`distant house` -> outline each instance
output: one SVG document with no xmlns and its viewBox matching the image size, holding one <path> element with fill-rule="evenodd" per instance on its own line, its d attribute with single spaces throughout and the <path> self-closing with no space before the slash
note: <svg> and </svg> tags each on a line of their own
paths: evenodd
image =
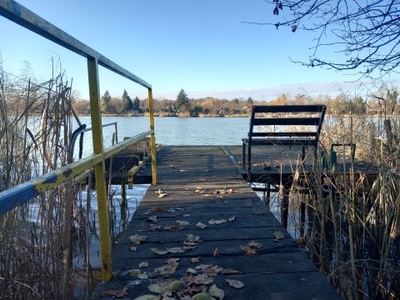
<svg viewBox="0 0 400 300">
<path fill-rule="evenodd" d="M 217 114 L 221 116 L 223 116 L 229 114 L 230 114 L 230 108 L 226 107 L 222 107 L 218 109 Z"/>
<path fill-rule="evenodd" d="M 230 110 L 230 114 L 242 114 L 243 112 L 243 110 L 239 108 L 231 108 Z"/>
</svg>

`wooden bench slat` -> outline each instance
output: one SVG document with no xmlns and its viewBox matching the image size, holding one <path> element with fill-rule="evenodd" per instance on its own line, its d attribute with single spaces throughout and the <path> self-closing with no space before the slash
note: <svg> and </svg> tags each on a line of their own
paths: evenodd
<svg viewBox="0 0 400 300">
<path fill-rule="evenodd" d="M 317 136 L 317 132 L 302 132 L 294 131 L 292 132 L 253 132 L 251 135 L 254 137 L 311 137 L 315 138 Z"/>
<path fill-rule="evenodd" d="M 312 113 L 312 112 L 316 113 L 320 113 L 324 111 L 326 106 L 322 105 L 286 105 L 260 106 L 256 105 L 252 107 L 252 111 L 255 113 L 280 113 L 278 112 L 287 113 Z"/>
<path fill-rule="evenodd" d="M 289 138 L 285 139 L 260 139 L 254 138 L 256 139 L 251 139 L 251 143 L 249 139 L 243 139 L 243 143 L 248 144 L 250 144 L 254 146 L 259 146 L 266 145 L 264 146 L 271 145 L 314 145 L 315 143 L 315 139 L 298 139 L 300 138 L 292 139 Z"/>
<path fill-rule="evenodd" d="M 297 118 L 290 117 L 286 118 L 254 118 L 252 121 L 253 126 L 288 126 L 292 125 L 303 126 L 318 126 L 320 122 L 320 117 L 308 118 Z"/>
</svg>

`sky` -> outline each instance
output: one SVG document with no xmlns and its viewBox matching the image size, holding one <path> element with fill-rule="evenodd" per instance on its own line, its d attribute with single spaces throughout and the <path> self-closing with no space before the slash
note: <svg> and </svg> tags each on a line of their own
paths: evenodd
<svg viewBox="0 0 400 300">
<path fill-rule="evenodd" d="M 312 51 L 314 35 L 300 30 L 293 33 L 287 28 L 276 29 L 270 26 L 251 25 L 244 22 L 275 22 L 272 6 L 264 0 L 119 0 L 115 1 L 93 0 L 19 0 L 17 2 L 152 85 L 154 97 L 160 99 L 175 99 L 180 90 L 184 89 L 189 98 L 212 97 L 230 99 L 251 97 L 256 100 L 272 100 L 284 93 L 293 96 L 300 94 L 315 96 L 319 94 L 335 95 L 341 92 L 352 93 L 365 92 L 366 84 L 356 81 L 359 76 L 318 68 L 308 68 L 290 61 L 307 60 Z M 73 89 L 78 91 L 83 99 L 88 99 L 88 84 L 86 59 L 51 42 L 0 16 L 0 53 L 4 70 L 18 76 L 26 73 L 27 67 L 39 79 L 48 80 L 52 75 L 52 61 L 59 64 L 73 83 Z M 145 98 L 148 94 L 146 89 L 99 66 L 100 93 L 104 94 L 107 89 L 113 97 L 121 97 L 125 88 L 131 97 Z"/>
</svg>

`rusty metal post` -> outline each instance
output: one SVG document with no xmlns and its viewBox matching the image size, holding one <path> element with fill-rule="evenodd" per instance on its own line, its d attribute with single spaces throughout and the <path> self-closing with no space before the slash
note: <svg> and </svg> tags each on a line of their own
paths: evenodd
<svg viewBox="0 0 400 300">
<path fill-rule="evenodd" d="M 109 232 L 109 226 L 108 205 L 107 192 L 105 178 L 105 165 L 104 160 L 102 160 L 94 166 L 97 194 L 100 237 L 100 245 L 102 264 L 102 274 L 103 280 L 107 281 L 112 278 L 111 253 L 111 246 Z M 99 85 L 98 68 L 97 58 L 88 58 L 88 68 L 89 90 L 91 114 L 93 149 L 95 154 L 101 154 L 103 151 L 103 146 L 102 123 L 100 107 Z"/>
<path fill-rule="evenodd" d="M 151 133 L 150 137 L 151 149 L 151 161 L 152 179 L 152 183 L 153 185 L 157 184 L 157 176 L 156 155 L 156 144 L 155 140 L 154 123 L 153 99 L 152 91 L 151 87 L 148 90 L 148 99 L 149 111 L 150 127 Z"/>
</svg>

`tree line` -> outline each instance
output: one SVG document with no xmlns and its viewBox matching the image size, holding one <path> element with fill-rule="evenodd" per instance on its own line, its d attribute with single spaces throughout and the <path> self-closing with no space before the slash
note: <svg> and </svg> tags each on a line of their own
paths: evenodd
<svg viewBox="0 0 400 300">
<path fill-rule="evenodd" d="M 227 99 L 220 99 L 213 97 L 208 97 L 196 99 L 190 98 L 182 88 L 174 99 L 154 99 L 153 103 L 154 107 L 154 113 L 159 116 L 180 116 L 188 117 L 211 116 L 227 116 L 231 115 L 242 116 L 247 116 L 250 111 L 252 105 L 277 105 L 300 104 L 311 104 L 315 103 L 327 105 L 327 112 L 336 115 L 351 114 L 363 114 L 367 113 L 374 114 L 381 113 L 390 114 L 399 113 L 399 93 L 398 88 L 384 85 L 375 92 L 365 97 L 357 95 L 352 96 L 342 93 L 335 96 L 321 95 L 314 97 L 302 94 L 298 94 L 293 97 L 284 93 L 269 101 L 263 100 L 257 100 L 250 97 L 246 99 L 241 98 Z M 103 114 L 140 116 L 148 112 L 148 98 L 140 99 L 136 96 L 133 101 L 125 89 L 120 97 L 112 97 L 107 90 L 101 98 L 101 109 Z M 72 103 L 76 113 L 83 115 L 90 114 L 90 108 L 89 101 L 85 100 L 74 100 Z"/>
</svg>

